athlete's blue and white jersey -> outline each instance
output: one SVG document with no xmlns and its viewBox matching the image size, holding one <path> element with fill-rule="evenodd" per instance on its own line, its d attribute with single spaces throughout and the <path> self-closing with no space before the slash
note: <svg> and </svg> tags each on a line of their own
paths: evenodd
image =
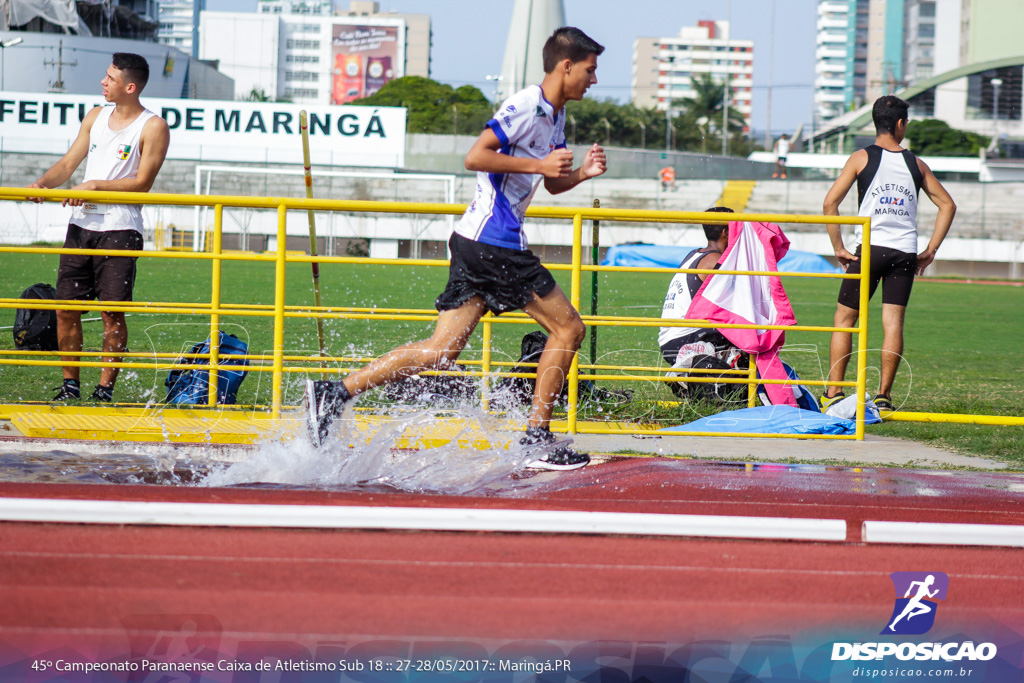
<svg viewBox="0 0 1024 683">
<path fill-rule="evenodd" d="M 543 176 L 539 174 L 498 174 L 478 172 L 475 197 L 454 231 L 468 239 L 496 246 L 521 250 L 527 249 L 527 241 L 522 229 L 523 216 Z M 504 102 L 493 119 L 486 124 L 495 134 L 501 143 L 500 153 L 522 158 L 543 159 L 555 149 L 567 147 L 564 132 L 564 109 L 557 113 L 545 97 L 540 86 L 531 86 L 513 95 Z"/>
</svg>

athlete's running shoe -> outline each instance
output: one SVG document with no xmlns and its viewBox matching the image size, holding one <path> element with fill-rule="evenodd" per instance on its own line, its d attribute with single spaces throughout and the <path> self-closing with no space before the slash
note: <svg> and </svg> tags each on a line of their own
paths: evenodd
<svg viewBox="0 0 1024 683">
<path fill-rule="evenodd" d="M 872 400 L 879 411 L 887 411 L 891 412 L 895 410 L 894 406 L 889 396 L 883 394 L 879 394 Z"/>
<path fill-rule="evenodd" d="M 352 397 L 341 381 L 313 380 L 307 379 L 304 394 L 304 400 L 307 416 L 307 426 L 311 442 L 318 449 L 326 440 L 330 433 L 330 429 L 335 419 L 341 415 L 345 403 Z"/>
<path fill-rule="evenodd" d="M 80 386 L 77 381 L 70 380 L 65 380 L 61 387 L 58 388 L 58 392 L 51 401 L 54 402 L 66 402 L 70 400 L 81 400 Z"/>
<path fill-rule="evenodd" d="M 98 384 L 90 398 L 91 401 L 99 402 L 112 403 L 113 389 Z"/>
<path fill-rule="evenodd" d="M 570 470 L 584 467 L 591 461 L 589 456 L 575 451 L 567 444 L 555 446 L 535 459 L 527 461 L 525 466 L 530 469 L 555 470 Z M 548 429 L 536 427 L 529 427 L 519 443 L 524 446 L 531 447 L 555 444 L 556 438 Z"/>
<path fill-rule="evenodd" d="M 845 398 L 845 395 L 842 391 L 832 396 L 822 395 L 821 400 L 821 408 L 822 412 L 826 412 L 829 407 Z"/>
</svg>

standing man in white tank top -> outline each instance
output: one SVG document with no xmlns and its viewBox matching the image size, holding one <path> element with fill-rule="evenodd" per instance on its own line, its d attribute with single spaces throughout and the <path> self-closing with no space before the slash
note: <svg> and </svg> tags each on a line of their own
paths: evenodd
<svg viewBox="0 0 1024 683">
<path fill-rule="evenodd" d="M 139 97 L 148 80 L 149 68 L 145 58 L 131 53 L 115 53 L 101 85 L 104 98 L 114 106 L 95 107 L 85 116 L 77 137 L 65 156 L 29 187 L 51 189 L 67 183 L 83 160 L 87 160 L 84 182 L 70 189 L 90 191 L 149 192 L 166 156 L 169 144 L 169 130 L 165 121 L 141 105 Z M 141 251 L 143 222 L 140 205 L 88 203 L 80 199 L 64 199 L 63 205 L 73 207 L 64 248 Z M 56 290 L 58 300 L 131 301 L 136 270 L 134 257 L 65 255 L 60 258 Z M 58 341 L 61 352 L 82 351 L 81 311 L 58 310 Z M 127 349 L 127 330 L 124 312 L 102 312 L 104 352 L 114 354 Z M 53 401 L 80 399 L 80 367 L 64 366 L 64 381 Z M 111 402 L 118 368 L 104 367 L 92 397 L 94 401 Z M 120 357 L 104 357 L 104 362 L 120 362 Z M 63 356 L 63 361 L 78 361 L 79 356 Z"/>
<path fill-rule="evenodd" d="M 908 104 L 893 96 L 883 96 L 873 104 L 873 120 L 876 127 L 876 144 L 853 153 L 825 198 L 823 208 L 825 215 L 839 215 L 839 207 L 855 181 L 858 187 L 858 215 L 871 218 L 870 298 L 881 280 L 883 287 L 882 325 L 883 338 L 879 389 L 874 401 L 880 410 L 893 410 L 891 391 L 903 349 L 903 332 L 905 313 L 915 276 L 931 264 L 952 223 L 956 209 L 955 203 L 924 162 L 901 146 L 908 124 Z M 859 318 L 860 281 L 846 279 L 841 285 L 834 322 L 836 327 L 853 327 Z M 830 346 L 830 381 L 843 381 L 852 348 L 852 333 L 833 332 Z M 918 195 L 922 188 L 938 209 L 934 230 L 926 248 L 918 254 L 917 214 Z M 837 260 L 848 274 L 859 274 L 861 245 L 852 254 L 845 248 L 839 225 L 827 225 Z M 827 386 L 822 402 L 823 410 L 844 396 L 841 386 Z M 860 243 L 863 237 L 858 225 L 856 237 Z"/>
</svg>

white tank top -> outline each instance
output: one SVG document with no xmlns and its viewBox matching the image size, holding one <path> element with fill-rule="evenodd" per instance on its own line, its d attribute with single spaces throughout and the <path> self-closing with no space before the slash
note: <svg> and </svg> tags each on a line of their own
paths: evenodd
<svg viewBox="0 0 1024 683">
<path fill-rule="evenodd" d="M 673 319 L 685 319 L 690 303 L 702 284 L 700 276 L 694 273 L 678 273 L 673 278 L 667 291 L 663 306 L 662 318 Z M 669 342 L 701 330 L 704 328 L 675 327 L 662 327 L 659 332 L 658 341 L 659 347 L 663 347 Z M 679 269 L 696 268 L 701 259 L 709 253 L 718 253 L 696 249 L 686 256 L 680 265 Z"/>
<path fill-rule="evenodd" d="M 113 180 L 137 177 L 141 158 L 140 147 L 141 134 L 146 122 L 156 114 L 145 109 L 135 120 L 123 130 L 114 131 L 109 128 L 109 119 L 115 107 L 107 105 L 102 108 L 90 131 L 90 141 L 84 180 Z M 132 229 L 141 232 L 143 228 L 141 205 L 99 204 L 87 204 L 73 209 L 72 222 L 82 228 L 95 231 L 108 231 Z"/>
<path fill-rule="evenodd" d="M 871 245 L 895 249 L 907 253 L 917 254 L 917 214 L 919 193 L 923 180 L 916 158 L 910 151 L 892 152 L 875 145 L 864 148 L 868 155 L 868 163 L 863 171 L 857 177 L 859 201 L 859 216 L 871 218 Z M 856 236 L 858 243 L 863 243 L 862 229 L 857 225 Z"/>
</svg>

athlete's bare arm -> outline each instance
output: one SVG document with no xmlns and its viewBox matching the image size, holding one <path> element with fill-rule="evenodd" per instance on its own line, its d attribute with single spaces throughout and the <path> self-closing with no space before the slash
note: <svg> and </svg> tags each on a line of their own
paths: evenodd
<svg viewBox="0 0 1024 683">
<path fill-rule="evenodd" d="M 701 258 L 696 267 L 698 269 L 714 269 L 722 255 L 715 252 L 710 252 Z M 698 274 L 699 279 L 703 282 L 710 274 Z"/>
<path fill-rule="evenodd" d="M 508 173 L 541 174 L 547 177 L 566 177 L 572 172 L 572 152 L 566 149 L 556 149 L 543 159 L 516 157 L 500 153 L 501 142 L 490 128 L 483 131 L 467 154 L 465 160 L 465 168 L 470 171 L 501 174 Z"/>
<path fill-rule="evenodd" d="M 165 121 L 161 118 L 153 116 L 145 124 L 140 139 L 140 165 L 136 177 L 111 180 L 91 180 L 74 187 L 73 190 L 135 192 L 149 192 L 165 159 L 169 144 L 169 129 Z M 81 199 L 66 199 L 63 204 L 77 206 L 86 203 Z"/>
<path fill-rule="evenodd" d="M 559 177 L 555 178 L 545 177 L 544 185 L 546 190 L 551 194 L 558 194 L 571 189 L 583 181 L 603 174 L 607 169 L 607 159 L 603 148 L 595 143 L 586 153 L 580 168 L 572 171 L 568 177 Z"/>
<path fill-rule="evenodd" d="M 924 269 L 933 262 L 937 251 L 949 230 L 956 212 L 956 205 L 949 194 L 924 162 L 918 158 L 918 165 L 923 177 L 922 188 L 938 209 L 934 230 L 927 247 L 918 255 L 917 274 L 923 274 Z"/>
<path fill-rule="evenodd" d="M 67 153 L 36 181 L 28 185 L 29 188 L 52 189 L 60 186 L 67 182 L 83 160 L 87 157 L 89 148 L 89 139 L 91 128 L 103 107 L 97 107 L 92 109 L 83 120 L 78 134 Z M 42 203 L 43 198 L 31 197 L 31 202 Z"/>
<path fill-rule="evenodd" d="M 863 170 L 867 163 L 867 151 L 859 150 L 850 156 L 840 174 L 826 195 L 823 205 L 823 213 L 827 216 L 840 216 L 839 208 L 856 179 L 857 175 Z M 840 226 L 836 224 L 828 224 L 827 228 L 837 261 L 845 270 L 852 261 L 858 260 L 855 255 L 846 250 L 843 241 Z"/>
</svg>

